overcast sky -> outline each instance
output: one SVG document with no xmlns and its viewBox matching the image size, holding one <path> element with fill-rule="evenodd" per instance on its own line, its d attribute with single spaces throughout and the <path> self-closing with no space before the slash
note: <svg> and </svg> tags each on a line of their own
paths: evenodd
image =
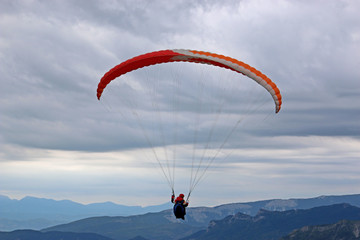
<svg viewBox="0 0 360 240">
<path fill-rule="evenodd" d="M 129 205 L 152 205 L 167 202 L 171 191 L 154 156 L 154 152 L 164 147 L 169 152 L 177 151 L 175 190 L 187 194 L 193 145 L 203 140 L 200 136 L 195 140 L 194 134 L 187 131 L 190 116 L 204 124 L 197 126 L 198 131 L 214 126 L 211 122 L 206 126 L 208 116 L 214 116 L 220 109 L 227 114 L 213 130 L 208 149 L 215 147 L 215 138 L 225 133 L 228 121 L 238 110 L 240 120 L 247 114 L 240 113 L 240 106 L 244 106 L 243 91 L 262 99 L 261 111 L 251 102 L 258 115 L 247 117 L 249 125 L 241 122 L 193 192 L 190 204 L 213 206 L 218 204 L 276 198 L 297 198 L 360 193 L 360 15 L 360 1 L 344 0 L 287 1 L 281 0 L 194 1 L 98 0 L 58 1 L 0 0 L 0 194 L 18 199 L 26 196 L 65 199 L 86 203 L 109 201 Z M 101 77 L 112 67 L 134 56 L 163 49 L 195 49 L 226 55 L 245 62 L 262 71 L 276 83 L 284 97 L 281 112 L 275 115 L 273 102 L 269 94 L 258 85 L 236 90 L 235 85 L 226 84 L 227 78 L 205 66 L 199 71 L 201 76 L 207 73 L 204 91 L 181 83 L 184 92 L 176 99 L 180 114 L 172 117 L 123 100 L 113 105 L 111 94 L 117 99 L 119 95 L 151 103 L 144 98 L 132 95 L 125 90 L 144 90 L 151 95 L 154 84 L 166 86 L 162 79 L 168 73 L 176 76 L 174 82 L 192 80 L 193 66 L 183 65 L 180 70 L 150 68 L 130 74 L 112 85 L 108 86 L 101 101 L 96 99 L 96 88 Z M 196 96 L 202 96 L 203 106 L 228 106 L 227 110 L 216 107 L 204 118 L 185 108 L 193 104 L 186 102 L 193 91 Z M 152 134 L 155 123 L 161 122 L 167 133 L 176 128 L 176 141 L 165 143 L 164 139 Z M 163 93 L 149 97 L 162 97 L 162 103 L 172 102 L 174 93 L 165 89 Z M 212 92 L 223 85 L 230 86 L 223 92 Z M 240 75 L 240 83 L 253 81 Z M 217 100 L 216 93 L 225 96 L 225 100 Z M 142 122 L 135 125 L 137 113 Z"/>
</svg>

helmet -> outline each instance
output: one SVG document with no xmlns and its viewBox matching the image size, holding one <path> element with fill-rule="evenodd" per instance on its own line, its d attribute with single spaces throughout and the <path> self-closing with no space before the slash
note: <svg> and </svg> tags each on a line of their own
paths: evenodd
<svg viewBox="0 0 360 240">
<path fill-rule="evenodd" d="M 180 194 L 179 197 L 184 198 L 184 194 Z"/>
</svg>

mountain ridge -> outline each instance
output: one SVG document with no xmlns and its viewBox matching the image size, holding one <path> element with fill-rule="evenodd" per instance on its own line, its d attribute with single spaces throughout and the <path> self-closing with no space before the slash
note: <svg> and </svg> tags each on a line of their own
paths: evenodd
<svg viewBox="0 0 360 240">
<path fill-rule="evenodd" d="M 38 230 L 91 217 L 100 216 L 133 216 L 150 212 L 156 213 L 165 210 L 169 211 L 168 217 L 171 218 L 171 210 L 172 206 L 171 202 L 160 205 L 145 207 L 120 205 L 111 202 L 99 203 L 94 203 L 85 205 L 68 200 L 55 200 L 42 198 L 26 197 L 20 200 L 13 200 L 5 196 L 0 195 L 0 231 L 10 231 L 18 229 L 31 229 Z M 349 195 L 338 195 L 322 196 L 311 198 L 272 199 L 250 202 L 230 203 L 212 207 L 189 207 L 186 224 L 206 228 L 210 220 L 218 220 L 230 215 L 240 212 L 248 215 L 255 216 L 260 209 L 283 211 L 293 209 L 305 209 L 318 206 L 329 205 L 343 202 L 360 207 L 360 194 L 353 194 Z"/>
<path fill-rule="evenodd" d="M 279 240 L 309 240 L 307 239 L 316 240 L 320 240 L 324 239 L 329 240 L 356 240 L 360 239 L 360 221 L 352 220 L 342 220 L 334 224 L 321 225 L 311 226 L 305 226 L 299 229 L 295 230 L 288 235 Z"/>
<path fill-rule="evenodd" d="M 283 211 L 284 212 L 276 211 L 262 210 L 255 216 L 251 216 L 240 213 L 233 215 L 231 215 L 221 220 L 211 221 L 207 229 L 181 239 L 182 240 L 204 240 L 227 239 L 267 240 L 277 240 L 295 229 L 297 229 L 307 225 L 312 225 L 333 224 L 344 219 L 353 220 L 360 220 L 360 208 L 347 204 L 337 204 L 333 205 L 317 207 L 309 209 L 303 209 Z"/>
<path fill-rule="evenodd" d="M 336 204 L 338 205 L 323 206 L 304 210 L 300 209 L 284 211 L 271 211 L 263 209 L 257 215 L 252 216 L 239 212 L 232 215 L 227 215 L 222 219 L 210 221 L 212 215 L 208 213 L 210 223 L 206 227 L 202 225 L 197 225 L 192 215 L 192 209 L 189 209 L 188 214 L 185 221 L 175 219 L 171 210 L 167 210 L 157 213 L 150 213 L 136 216 L 120 217 L 99 217 L 89 218 L 66 224 L 56 226 L 45 229 L 43 231 L 88 232 L 92 232 L 118 240 L 127 240 L 139 235 L 146 238 L 159 240 L 172 239 L 196 240 L 213 239 L 233 239 L 225 234 L 239 230 L 237 229 L 247 229 L 251 232 L 245 233 L 245 238 L 239 239 L 255 239 L 251 234 L 257 233 L 263 229 L 269 231 L 265 234 L 275 235 L 279 238 L 297 228 L 305 225 L 312 219 L 318 220 L 310 222 L 316 224 L 327 224 L 333 217 L 336 221 L 341 220 L 336 217 L 344 215 L 360 219 L 360 208 L 346 204 Z M 279 226 L 284 225 L 284 221 L 287 224 L 292 223 L 291 228 L 280 231 L 283 235 L 278 234 L 275 229 Z M 208 233 L 215 230 L 220 229 L 215 237 L 209 238 Z M 286 218 L 293 215 L 297 216 L 296 221 L 288 222 Z M 241 222 L 240 226 L 236 226 L 233 230 L 231 224 Z M 278 223 L 273 226 L 272 221 Z M 260 223 L 266 224 L 259 226 Z M 270 221 L 264 221 L 270 218 Z M 311 210 L 311 214 L 307 212 Z M 220 236 L 227 236 L 224 238 Z M 265 237 L 260 239 L 266 239 Z"/>
</svg>

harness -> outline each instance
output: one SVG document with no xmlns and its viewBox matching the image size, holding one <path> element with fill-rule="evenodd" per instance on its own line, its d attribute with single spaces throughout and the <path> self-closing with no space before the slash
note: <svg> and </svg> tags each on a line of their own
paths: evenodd
<svg viewBox="0 0 360 240">
<path fill-rule="evenodd" d="M 175 214 L 176 218 L 182 218 L 184 217 L 186 213 L 185 211 L 184 200 L 182 200 L 177 202 L 176 202 L 173 208 L 174 216 Z"/>
</svg>

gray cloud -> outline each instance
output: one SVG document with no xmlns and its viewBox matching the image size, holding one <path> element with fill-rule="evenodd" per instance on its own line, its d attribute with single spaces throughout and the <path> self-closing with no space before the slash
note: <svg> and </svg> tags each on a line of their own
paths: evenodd
<svg viewBox="0 0 360 240">
<path fill-rule="evenodd" d="M 217 1 L 111 1 L 1 1 L 0 6 L 0 126 L 1 160 L 8 177 L 8 193 L 17 187 L 9 176 L 17 177 L 10 163 L 19 161 L 36 162 L 37 154 L 51 153 L 48 159 L 58 159 L 63 154 L 77 162 L 82 154 L 130 153 L 124 159 L 142 152 L 153 159 L 146 136 L 151 137 L 150 146 L 159 147 L 167 143 L 169 152 L 175 151 L 173 145 L 187 157 L 191 156 L 191 145 L 218 149 L 238 119 L 242 119 L 240 124 L 220 153 L 234 153 L 220 165 L 214 162 L 214 172 L 221 168 L 223 172 L 232 164 L 242 161 L 244 167 L 251 163 L 260 165 L 270 161 L 275 165 L 291 161 L 292 166 L 270 173 L 302 186 L 297 175 L 310 175 L 308 165 L 317 164 L 316 157 L 321 155 L 323 169 L 316 172 L 320 177 L 308 181 L 319 181 L 319 186 L 336 182 L 326 172 L 331 172 L 338 176 L 345 176 L 349 168 L 340 169 L 336 166 L 340 161 L 331 162 L 331 158 L 343 159 L 356 169 L 356 151 L 336 142 L 344 137 L 351 146 L 359 144 L 360 90 L 359 49 L 360 33 L 358 12 L 360 5 L 355 1 L 222 1 L 220 5 Z M 246 85 L 248 78 L 234 79 L 234 74 L 216 70 L 208 70 L 207 66 L 198 67 L 192 64 L 179 67 L 167 66 L 148 68 L 128 74 L 121 79 L 126 85 L 119 81 L 109 84 L 100 103 L 96 98 L 96 87 L 103 74 L 118 63 L 140 54 L 159 49 L 191 48 L 224 54 L 248 63 L 266 74 L 278 84 L 283 97 L 283 109 L 275 116 L 272 99 L 263 89 Z M 311 146 L 302 146 L 305 141 L 311 141 L 314 148 L 322 149 L 326 153 L 307 156 L 314 161 L 304 162 L 301 157 L 303 151 L 312 151 Z M 359 183 L 357 177 L 339 182 L 337 192 L 351 188 L 344 185 Z M 206 87 L 202 90 L 201 84 L 189 87 L 186 81 L 192 81 L 195 76 L 203 76 Z M 153 83 L 161 85 L 164 91 L 158 94 L 153 93 Z M 178 95 L 171 85 L 181 84 L 184 91 Z M 143 96 L 133 83 L 142 79 Z M 304 188 L 301 192 L 306 195 L 316 192 L 321 187 L 308 191 Z M 169 114 L 175 100 L 178 114 Z M 242 111 L 243 107 L 248 110 L 235 118 L 231 113 Z M 241 104 L 252 95 L 251 106 Z M 280 153 L 280 157 L 266 155 L 276 150 Z M 141 121 L 140 126 L 134 111 L 134 105 Z M 196 107 L 192 101 L 195 98 L 201 99 Z M 305 170 L 294 169 L 293 166 L 305 166 Z M 218 179 L 214 176 L 208 180 L 214 184 Z M 191 131 L 195 120 L 197 131 Z M 199 108 L 205 115 L 199 117 Z M 116 165 L 114 161 L 109 161 L 108 165 Z M 185 160 L 181 168 L 189 165 Z M 163 136 L 157 130 L 163 128 Z M 223 112 L 217 120 L 218 111 Z M 257 151 L 265 154 L 256 156 Z M 156 104 L 163 108 L 160 112 Z M 354 155 L 348 156 L 348 150 Z"/>
</svg>

